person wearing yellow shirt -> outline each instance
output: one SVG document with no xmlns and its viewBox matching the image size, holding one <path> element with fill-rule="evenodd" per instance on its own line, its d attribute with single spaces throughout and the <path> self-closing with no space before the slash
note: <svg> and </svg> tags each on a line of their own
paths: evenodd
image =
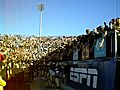
<svg viewBox="0 0 120 90">
<path fill-rule="evenodd" d="M 0 67 L 0 90 L 4 90 L 4 86 L 6 86 L 6 81 L 4 80 L 3 79 L 4 76 L 2 75 L 3 71 L 2 73 L 2 66 L 4 65 L 1 64 Z M 6 57 L 5 53 L 1 52 L 0 53 L 0 57 L 1 55 L 0 62 L 1 63 L 2 63 L 5 64 L 6 62 Z"/>
<path fill-rule="evenodd" d="M 4 90 L 3 87 L 6 86 L 6 82 L 3 80 L 1 76 L 0 77 L 0 90 Z"/>
<path fill-rule="evenodd" d="M 4 90 L 3 87 L 6 86 L 6 82 L 7 81 L 3 80 L 2 75 L 2 66 L 0 64 L 0 90 Z"/>
</svg>

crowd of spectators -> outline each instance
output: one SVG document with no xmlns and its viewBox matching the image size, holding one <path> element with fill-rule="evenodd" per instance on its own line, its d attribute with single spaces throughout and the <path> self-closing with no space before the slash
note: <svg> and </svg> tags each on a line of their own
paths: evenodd
<svg viewBox="0 0 120 90">
<path fill-rule="evenodd" d="M 9 62 L 17 63 L 21 64 L 21 62 L 31 62 L 32 60 L 37 61 L 35 60 L 44 61 L 46 58 L 48 62 L 48 60 L 53 60 L 57 59 L 62 60 L 62 58 L 58 58 L 58 56 L 56 56 L 56 52 L 57 53 L 59 53 L 62 52 L 63 48 L 70 43 L 72 43 L 70 42 L 76 38 L 77 37 L 64 37 L 66 36 L 60 37 L 38 37 L 32 36 L 28 37 L 17 35 L 0 35 L 0 53 L 4 55 L 6 60 L 4 61 L 9 64 Z M 57 54 L 58 55 L 60 54 Z"/>
<path fill-rule="evenodd" d="M 106 22 L 104 22 L 104 26 L 102 26 L 102 25 L 90 31 L 90 29 L 87 29 L 85 35 L 76 36 L 72 37 L 64 37 L 66 36 L 58 37 L 43 37 L 31 36 L 25 37 L 27 36 L 13 35 L 4 35 L 0 34 L 0 52 L 6 54 L 7 61 L 12 60 L 17 62 L 20 61 L 36 60 L 40 60 L 41 58 L 55 60 L 63 60 L 67 58 L 63 57 L 64 56 L 70 52 L 72 51 L 67 49 L 73 49 L 73 45 L 74 46 L 77 44 L 80 48 L 85 46 L 89 43 L 91 49 L 93 48 L 95 43 L 94 43 L 97 38 L 102 36 L 103 38 L 107 36 L 110 36 L 110 30 L 117 29 L 119 29 L 120 28 L 119 23 L 120 23 L 120 19 L 118 18 L 116 19 L 112 19 L 109 23 L 109 25 L 106 24 Z M 104 40 L 105 39 L 103 39 L 100 45 L 102 47 Z"/>
</svg>

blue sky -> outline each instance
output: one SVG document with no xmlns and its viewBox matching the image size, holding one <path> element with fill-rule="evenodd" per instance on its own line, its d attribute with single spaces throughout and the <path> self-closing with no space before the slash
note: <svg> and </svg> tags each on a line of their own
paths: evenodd
<svg viewBox="0 0 120 90">
<path fill-rule="evenodd" d="M 120 0 L 0 0 L 0 33 L 3 34 L 11 34 L 30 35 L 39 35 L 39 27 L 40 17 L 40 13 L 37 9 L 37 5 L 41 3 L 44 3 L 45 5 L 45 9 L 43 12 L 43 25 L 42 36 L 59 36 L 63 35 L 74 36 L 84 34 L 86 29 L 89 28 L 92 30 L 93 29 L 100 25 L 103 25 L 104 20 L 108 25 L 108 22 L 113 18 L 120 17 L 120 5 L 118 5 L 120 2 Z"/>
</svg>

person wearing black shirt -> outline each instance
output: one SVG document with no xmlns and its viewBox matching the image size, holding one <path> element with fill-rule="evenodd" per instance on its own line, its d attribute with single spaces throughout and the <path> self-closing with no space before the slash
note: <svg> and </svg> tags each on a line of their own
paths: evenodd
<svg viewBox="0 0 120 90">
<path fill-rule="evenodd" d="M 67 62 L 67 66 L 66 64 L 64 68 L 65 80 L 65 84 L 68 85 L 69 85 L 70 72 L 70 66 Z"/>
</svg>

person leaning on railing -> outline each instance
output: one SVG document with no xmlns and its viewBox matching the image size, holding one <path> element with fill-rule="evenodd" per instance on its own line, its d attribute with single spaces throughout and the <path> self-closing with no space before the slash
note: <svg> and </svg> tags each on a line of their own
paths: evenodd
<svg viewBox="0 0 120 90">
<path fill-rule="evenodd" d="M 120 30 L 120 18 L 117 18 L 116 21 L 116 29 L 119 30 Z"/>
</svg>

